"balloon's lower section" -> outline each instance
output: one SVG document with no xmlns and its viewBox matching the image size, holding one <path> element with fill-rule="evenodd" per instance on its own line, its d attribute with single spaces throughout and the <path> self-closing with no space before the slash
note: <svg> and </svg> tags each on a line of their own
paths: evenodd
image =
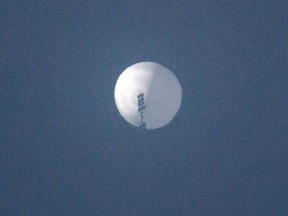
<svg viewBox="0 0 288 216">
<path fill-rule="evenodd" d="M 141 62 L 128 67 L 119 77 L 115 87 L 114 96 L 115 102 L 119 112 L 126 121 L 135 126 L 150 129 L 160 128 L 168 124 L 174 117 L 180 108 L 182 97 L 182 90 L 179 82 L 174 74 L 169 70 L 158 63 L 150 62 Z"/>
</svg>

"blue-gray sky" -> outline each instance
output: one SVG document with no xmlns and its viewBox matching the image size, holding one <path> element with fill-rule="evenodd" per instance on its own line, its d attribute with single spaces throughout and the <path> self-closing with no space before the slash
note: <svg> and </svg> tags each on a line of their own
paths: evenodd
<svg viewBox="0 0 288 216">
<path fill-rule="evenodd" d="M 115 215 L 172 216 L 211 215 L 215 216 L 270 215 L 288 215 L 288 75 L 288 35 L 288 2 L 266 0 L 258 1 L 163 1 L 151 0 L 141 1 L 55 0 L 43 1 L 5 0 L 0 3 L 0 163 L 1 172 L 0 185 L 1 194 L 0 215 Z M 179 112 L 169 126 L 157 130 L 141 131 L 125 122 L 118 112 L 113 99 L 114 86 L 118 77 L 123 70 L 134 63 L 147 60 L 158 62 L 174 72 L 182 85 L 183 101 Z"/>
</svg>

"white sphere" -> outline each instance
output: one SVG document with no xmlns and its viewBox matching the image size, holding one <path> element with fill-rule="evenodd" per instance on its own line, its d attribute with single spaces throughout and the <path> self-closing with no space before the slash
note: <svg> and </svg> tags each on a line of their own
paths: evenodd
<svg viewBox="0 0 288 216">
<path fill-rule="evenodd" d="M 168 69 L 158 63 L 150 62 L 140 62 L 128 67 L 119 77 L 116 83 L 114 94 L 115 102 L 119 112 L 126 121 L 135 126 L 138 127 L 144 124 L 146 129 L 155 129 L 166 125 L 171 121 L 178 111 L 180 107 L 182 98 L 182 91 L 181 86 L 175 75 Z"/>
</svg>

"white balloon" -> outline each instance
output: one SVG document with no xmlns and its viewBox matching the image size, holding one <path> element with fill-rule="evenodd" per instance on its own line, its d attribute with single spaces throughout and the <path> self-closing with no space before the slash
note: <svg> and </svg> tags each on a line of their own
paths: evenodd
<svg viewBox="0 0 288 216">
<path fill-rule="evenodd" d="M 150 62 L 140 62 L 128 67 L 119 77 L 116 83 L 114 94 L 115 102 L 119 112 L 126 121 L 135 126 L 139 127 L 143 127 L 147 129 L 155 129 L 167 125 L 174 117 L 180 108 L 182 97 L 182 91 L 181 86 L 175 75 L 168 69 L 158 63 Z"/>
</svg>

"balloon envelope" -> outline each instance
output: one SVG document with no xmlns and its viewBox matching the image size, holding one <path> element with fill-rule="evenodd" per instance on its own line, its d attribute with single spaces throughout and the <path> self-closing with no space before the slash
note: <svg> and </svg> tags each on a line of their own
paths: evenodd
<svg viewBox="0 0 288 216">
<path fill-rule="evenodd" d="M 119 112 L 126 121 L 135 126 L 139 127 L 143 126 L 147 129 L 155 129 L 164 126 L 170 122 L 179 110 L 182 98 L 182 90 L 179 82 L 174 74 L 168 69 L 158 63 L 150 62 L 140 62 L 128 67 L 119 77 L 116 83 L 114 94 L 115 102 Z"/>
</svg>

